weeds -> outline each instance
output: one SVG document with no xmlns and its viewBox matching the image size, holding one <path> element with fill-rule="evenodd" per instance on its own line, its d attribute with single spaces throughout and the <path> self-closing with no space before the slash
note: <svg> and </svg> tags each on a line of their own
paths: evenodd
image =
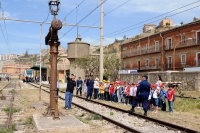
<svg viewBox="0 0 200 133">
<path fill-rule="evenodd" d="M 32 127 L 34 125 L 33 122 L 33 117 L 31 116 L 27 118 L 26 119 L 24 123 L 24 124 L 30 126 L 28 127 Z"/>
<path fill-rule="evenodd" d="M 12 112 L 10 113 L 15 113 L 20 111 L 22 109 L 18 108 L 12 108 Z M 9 115 L 10 109 L 9 107 L 2 109 L 2 111 L 6 112 L 7 115 Z"/>
<path fill-rule="evenodd" d="M 114 116 L 114 112 L 110 112 L 111 117 L 113 114 Z"/>
<path fill-rule="evenodd" d="M 10 92 L 9 90 L 9 93 L 15 93 L 15 90 L 13 88 Z"/>
<path fill-rule="evenodd" d="M 84 119 L 88 121 L 93 120 L 102 120 L 102 116 L 101 116 L 94 114 L 92 115 L 90 115 Z"/>
</svg>

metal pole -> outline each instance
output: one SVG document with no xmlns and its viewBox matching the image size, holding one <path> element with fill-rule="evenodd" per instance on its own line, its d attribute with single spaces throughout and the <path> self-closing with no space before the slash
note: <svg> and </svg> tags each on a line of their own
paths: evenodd
<svg viewBox="0 0 200 133">
<path fill-rule="evenodd" d="M 41 54 L 42 40 L 42 24 L 40 24 L 40 82 L 39 95 L 39 101 L 41 101 Z"/>
<path fill-rule="evenodd" d="M 104 24 L 104 16 L 103 1 L 105 0 L 100 0 L 101 5 L 100 12 L 100 78 L 101 82 L 103 79 L 103 75 L 104 71 L 103 66 L 103 47 L 104 33 L 104 28 L 103 30 Z"/>
</svg>

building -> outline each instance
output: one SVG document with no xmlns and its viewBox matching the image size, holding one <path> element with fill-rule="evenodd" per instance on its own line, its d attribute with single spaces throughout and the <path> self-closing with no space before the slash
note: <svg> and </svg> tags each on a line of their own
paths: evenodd
<svg viewBox="0 0 200 133">
<path fill-rule="evenodd" d="M 26 65 L 12 64 L 7 64 L 3 65 L 2 69 L 2 73 L 10 74 L 13 78 L 20 78 L 20 76 L 26 69 L 30 69 L 31 67 L 31 65 Z"/>
<path fill-rule="evenodd" d="M 162 20 L 159 24 L 159 27 L 172 27 L 173 25 L 173 20 L 169 19 L 166 17 L 166 18 Z"/>
<path fill-rule="evenodd" d="M 154 33 L 155 31 L 156 25 L 154 24 L 145 24 L 143 28 L 143 33 Z"/>
<path fill-rule="evenodd" d="M 200 20 L 189 23 L 175 27 L 169 29 L 152 35 L 134 40 L 124 41 L 121 45 L 122 68 L 122 69 L 129 70 L 127 69 L 142 71 L 159 71 L 174 70 L 178 70 L 182 71 L 184 68 L 200 66 Z M 164 24 L 164 21 L 160 22 Z"/>
</svg>

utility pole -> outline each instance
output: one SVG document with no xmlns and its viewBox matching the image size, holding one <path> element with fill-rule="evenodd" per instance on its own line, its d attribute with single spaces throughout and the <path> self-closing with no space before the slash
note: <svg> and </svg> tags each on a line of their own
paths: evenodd
<svg viewBox="0 0 200 133">
<path fill-rule="evenodd" d="M 100 10 L 100 81 L 104 80 L 103 79 L 104 68 L 103 67 L 103 56 L 104 58 L 103 53 L 103 47 L 104 33 L 104 10 L 103 6 L 104 0 L 100 0 L 101 5 Z"/>
</svg>

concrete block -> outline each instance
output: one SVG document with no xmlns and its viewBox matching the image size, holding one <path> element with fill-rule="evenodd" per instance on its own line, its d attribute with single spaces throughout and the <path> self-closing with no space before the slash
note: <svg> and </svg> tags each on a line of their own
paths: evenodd
<svg viewBox="0 0 200 133">
<path fill-rule="evenodd" d="M 78 132 L 85 131 L 89 130 L 90 128 L 89 126 L 80 121 L 76 118 L 75 117 L 70 115 L 64 116 L 60 116 L 60 120 L 53 120 L 53 117 L 46 117 L 42 115 L 40 115 L 34 114 L 33 117 L 37 133 L 48 133 L 52 132 L 59 133 L 74 133 Z"/>
</svg>

